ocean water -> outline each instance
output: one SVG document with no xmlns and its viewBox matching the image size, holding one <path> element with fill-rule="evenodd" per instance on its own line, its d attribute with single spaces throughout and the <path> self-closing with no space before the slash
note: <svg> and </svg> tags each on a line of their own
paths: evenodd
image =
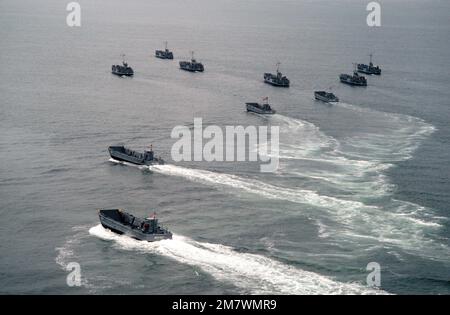
<svg viewBox="0 0 450 315">
<path fill-rule="evenodd" d="M 54 0 L 4 0 L 0 2 L 0 215 L 0 293 L 59 294 L 414 294 L 450 294 L 450 150 L 449 31 L 449 1 L 382 1 L 382 27 L 371 28 L 366 25 L 366 1 L 296 0 L 180 0 L 80 1 L 82 27 L 67 27 L 65 3 Z M 202 117 L 204 125 L 280 126 L 280 165 L 276 173 L 260 173 L 258 162 L 172 162 L 170 133 L 177 124 L 192 127 L 194 117 Z M 162 223 L 174 232 L 174 239 L 149 244 L 113 234 L 99 225 L 96 208 L 125 208 L 142 217 L 156 210 Z M 151 144 L 167 162 L 166 166 L 138 167 L 109 160 L 107 146 L 122 142 L 139 149 Z M 368 88 L 354 88 L 338 83 L 338 74 L 352 71 L 352 62 L 366 62 L 373 51 L 375 64 L 381 64 L 383 75 L 368 77 Z M 279 89 L 263 84 L 262 73 L 274 70 L 277 61 L 293 85 L 288 89 Z M 245 113 L 244 103 L 268 96 L 278 114 L 268 117 Z M 207 71 L 194 74 L 178 70 L 178 61 L 189 57 L 192 49 Z M 111 65 L 120 62 L 122 52 L 136 72 L 134 78 L 119 78 L 110 74 Z M 366 285 L 367 263 L 376 262 L 381 266 L 381 289 L 372 289 Z M 342 99 L 339 104 L 327 105 L 313 100 L 313 90 L 330 88 Z M 80 287 L 69 287 L 66 282 L 70 262 L 80 263 L 82 282 Z M 154 50 L 162 48 L 166 40 L 176 56 L 173 62 L 153 58 Z"/>
</svg>

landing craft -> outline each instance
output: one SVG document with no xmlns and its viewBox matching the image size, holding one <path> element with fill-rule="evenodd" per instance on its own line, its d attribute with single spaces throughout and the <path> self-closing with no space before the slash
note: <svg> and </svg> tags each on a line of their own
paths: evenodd
<svg viewBox="0 0 450 315">
<path fill-rule="evenodd" d="M 125 60 L 125 56 L 123 53 L 122 57 L 123 57 L 122 65 L 112 65 L 112 74 L 114 74 L 120 76 L 133 76 L 134 74 L 134 72 L 132 68 L 128 66 L 128 64 Z"/>
<path fill-rule="evenodd" d="M 168 230 L 158 225 L 158 220 L 155 213 L 150 217 L 143 219 L 134 216 L 120 209 L 99 209 L 98 213 L 100 221 L 103 227 L 112 231 L 118 234 L 124 234 L 138 240 L 143 240 L 151 242 L 166 239 L 172 239 L 172 233 Z"/>
<path fill-rule="evenodd" d="M 356 64 L 353 65 L 355 65 L 355 69 L 353 73 L 353 76 L 348 74 L 341 74 L 339 77 L 341 82 L 349 85 L 358 86 L 367 86 L 367 81 L 365 77 L 359 75 L 356 69 Z"/>
<path fill-rule="evenodd" d="M 266 98 L 263 98 L 263 102 L 262 104 L 258 103 L 246 103 L 246 106 L 247 112 L 254 112 L 260 114 L 274 114 L 277 112 L 276 111 L 272 109 L 268 102 L 268 97 L 264 97 Z"/>
<path fill-rule="evenodd" d="M 192 72 L 202 72 L 204 71 L 204 67 L 202 63 L 196 61 L 196 60 L 194 57 L 194 53 L 192 50 L 191 55 L 191 61 L 179 61 L 180 69 Z"/>
<path fill-rule="evenodd" d="M 155 53 L 155 57 L 162 59 L 174 59 L 173 54 L 167 47 L 167 42 L 165 42 L 165 50 L 156 50 Z"/>
<path fill-rule="evenodd" d="M 108 148 L 111 158 L 118 161 L 127 162 L 138 165 L 145 165 L 164 164 L 164 160 L 162 158 L 155 156 L 151 145 L 149 150 L 146 150 L 142 153 L 128 148 L 122 145 L 118 145 L 114 146 L 111 146 Z"/>
<path fill-rule="evenodd" d="M 365 64 L 358 64 L 357 66 L 358 72 L 369 74 L 381 75 L 381 68 L 378 66 L 374 66 L 372 62 L 372 54 L 370 54 L 370 61 L 369 65 Z"/>
<path fill-rule="evenodd" d="M 315 91 L 314 94 L 316 100 L 318 100 L 329 103 L 330 102 L 339 102 L 339 98 L 332 93 L 331 92 L 321 91 Z"/>
<path fill-rule="evenodd" d="M 290 86 L 290 82 L 288 78 L 282 74 L 279 70 L 280 63 L 277 63 L 277 65 L 276 74 L 268 73 L 264 73 L 264 82 L 270 84 L 274 86 L 283 87 L 288 87 Z"/>
</svg>

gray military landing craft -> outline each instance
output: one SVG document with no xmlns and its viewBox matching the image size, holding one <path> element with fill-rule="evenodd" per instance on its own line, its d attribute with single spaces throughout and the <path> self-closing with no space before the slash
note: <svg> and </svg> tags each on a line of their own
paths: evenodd
<svg viewBox="0 0 450 315">
<path fill-rule="evenodd" d="M 164 59 L 174 59 L 173 54 L 167 47 L 167 42 L 165 42 L 165 50 L 157 50 L 155 51 L 155 55 L 157 58 Z"/>
<path fill-rule="evenodd" d="M 252 112 L 260 114 L 274 114 L 277 112 L 276 111 L 272 109 L 270 105 L 268 103 L 268 97 L 264 97 L 266 98 L 263 98 L 263 102 L 262 104 L 258 103 L 246 103 L 246 108 L 247 112 Z"/>
<path fill-rule="evenodd" d="M 204 67 L 202 63 L 196 61 L 196 60 L 194 57 L 194 53 L 192 50 L 191 55 L 191 61 L 179 61 L 180 69 L 192 72 L 202 72 L 204 71 Z"/>
<path fill-rule="evenodd" d="M 166 239 L 172 239 L 172 233 L 168 230 L 158 225 L 158 221 L 155 214 L 151 217 L 143 219 L 134 216 L 120 209 L 100 209 L 98 212 L 100 221 L 103 227 L 119 234 L 124 234 L 135 239 L 147 241 L 151 242 Z"/>
<path fill-rule="evenodd" d="M 369 74 L 381 75 L 381 68 L 378 66 L 374 66 L 372 62 L 372 54 L 370 54 L 370 61 L 369 65 L 365 64 L 358 64 L 357 66 L 358 72 Z"/>
<path fill-rule="evenodd" d="M 325 102 L 339 102 L 339 98 L 332 93 L 331 92 L 321 91 L 315 91 L 314 93 L 316 101 L 317 100 L 319 100 Z"/>
<path fill-rule="evenodd" d="M 359 75 L 356 69 L 356 64 L 353 65 L 355 65 L 355 69 L 353 73 L 353 76 L 348 74 L 340 74 L 339 78 L 341 82 L 349 85 L 358 86 L 367 86 L 367 81 L 365 77 Z"/>
<path fill-rule="evenodd" d="M 116 146 L 109 146 L 108 150 L 112 159 L 123 162 L 128 162 L 133 164 L 142 165 L 164 164 L 164 159 L 155 156 L 151 145 L 149 150 L 145 150 L 143 153 L 139 152 L 129 149 L 122 145 L 118 145 Z"/>
<path fill-rule="evenodd" d="M 112 69 L 111 70 L 112 74 L 114 74 L 120 76 L 133 76 L 134 74 L 134 72 L 132 68 L 128 66 L 128 64 L 125 60 L 125 55 L 122 55 L 123 58 L 122 65 L 112 65 Z"/>
<path fill-rule="evenodd" d="M 288 87 L 290 86 L 290 82 L 288 78 L 287 77 L 282 75 L 282 74 L 279 70 L 280 63 L 277 63 L 277 67 L 276 74 L 266 73 L 264 73 L 264 82 L 278 87 Z"/>
</svg>

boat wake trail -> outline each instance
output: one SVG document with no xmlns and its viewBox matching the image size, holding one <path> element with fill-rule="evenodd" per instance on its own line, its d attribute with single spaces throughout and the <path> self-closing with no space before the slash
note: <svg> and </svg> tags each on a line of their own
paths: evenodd
<svg viewBox="0 0 450 315">
<path fill-rule="evenodd" d="M 194 181 L 200 182 L 206 184 L 211 184 L 219 186 L 226 186 L 245 192 L 259 195 L 271 199 L 287 200 L 296 203 L 320 205 L 324 207 L 338 207 L 344 209 L 350 208 L 365 207 L 363 203 L 357 201 L 343 200 L 337 198 L 326 196 L 320 196 L 317 192 L 309 190 L 302 190 L 276 186 L 259 181 L 251 178 L 247 179 L 240 176 L 214 172 L 205 170 L 186 168 L 173 165 L 154 165 L 149 167 L 150 170 L 167 175 L 178 176 Z"/>
<path fill-rule="evenodd" d="M 388 294 L 384 291 L 372 289 L 356 283 L 344 283 L 335 281 L 330 278 L 311 272 L 302 270 L 263 256 L 247 253 L 240 253 L 227 246 L 216 244 L 195 241 L 184 236 L 174 235 L 172 240 L 164 240 L 152 243 L 135 240 L 123 235 L 118 235 L 104 228 L 100 224 L 89 229 L 89 233 L 101 239 L 114 242 L 120 249 L 129 250 L 135 250 L 164 256 L 184 264 L 198 267 L 218 280 L 232 284 L 241 289 L 242 293 L 253 294 Z"/>
<path fill-rule="evenodd" d="M 268 119 L 268 123 L 280 125 L 280 144 L 279 157 L 282 161 L 281 173 L 290 174 L 319 181 L 326 187 L 331 186 L 345 194 L 363 198 L 382 197 L 391 193 L 395 190 L 395 186 L 391 184 L 384 172 L 395 165 L 393 163 L 411 158 L 412 154 L 424 139 L 434 132 L 434 127 L 419 119 L 409 116 L 397 114 L 391 114 L 361 109 L 355 106 L 343 103 L 339 103 L 341 107 L 357 112 L 379 123 L 363 132 L 359 132 L 355 135 L 346 136 L 341 141 L 326 135 L 314 124 L 304 121 L 276 114 Z M 259 145 L 263 147 L 271 143 Z"/>
<path fill-rule="evenodd" d="M 396 187 L 390 183 L 385 171 L 394 166 L 394 162 L 408 159 L 421 142 L 434 131 L 434 127 L 416 118 L 398 114 L 390 114 L 362 109 L 352 105 L 340 104 L 346 110 L 350 110 L 363 115 L 379 125 L 368 129 L 366 133 L 346 137 L 339 141 L 325 134 L 316 126 L 309 122 L 276 114 L 269 117 L 263 117 L 268 123 L 280 126 L 280 149 L 279 154 L 281 165 L 276 184 L 270 184 L 258 179 L 170 165 L 158 165 L 150 167 L 151 170 L 168 175 L 181 177 L 206 184 L 233 188 L 235 193 L 252 193 L 269 199 L 284 200 L 305 205 L 300 211 L 319 222 L 320 235 L 338 236 L 357 244 L 363 241 L 371 244 L 396 246 L 419 255 L 441 259 L 446 256 L 447 246 L 435 240 L 442 226 L 442 218 L 437 216 L 429 209 L 416 204 L 395 199 L 391 197 Z M 336 224 L 324 225 L 331 220 Z M 299 189 L 298 177 L 302 183 Z M 382 123 L 385 129 L 379 127 Z"/>
<path fill-rule="evenodd" d="M 392 164 L 379 162 L 381 161 L 363 159 L 343 154 L 341 150 L 341 144 L 338 140 L 326 135 L 316 126 L 309 122 L 276 114 L 267 119 L 269 124 L 275 124 L 280 126 L 280 146 L 278 158 L 281 160 L 279 174 L 284 175 L 294 175 L 310 181 L 312 185 L 318 189 L 323 188 L 333 188 L 344 196 L 349 194 L 364 197 L 383 196 L 395 189 L 387 180 L 382 171 L 390 168 Z M 259 155 L 268 152 L 266 146 L 270 146 L 270 141 L 259 145 Z"/>
<path fill-rule="evenodd" d="M 416 213 L 410 213 L 408 207 L 397 206 L 396 212 L 387 212 L 378 206 L 367 205 L 359 201 L 342 199 L 321 195 L 314 191 L 302 189 L 296 189 L 271 185 L 264 182 L 249 178 L 244 178 L 234 175 L 226 174 L 171 165 L 156 165 L 149 167 L 152 171 L 172 176 L 178 176 L 200 183 L 231 188 L 236 193 L 248 193 L 262 196 L 268 199 L 289 201 L 295 203 L 314 206 L 302 208 L 303 213 L 317 219 L 332 219 L 340 225 L 328 228 L 327 233 L 332 232 L 334 236 L 348 237 L 386 243 L 399 246 L 413 250 L 428 248 L 433 245 L 433 241 L 426 237 L 424 232 L 428 230 L 432 231 L 441 227 L 436 218 L 430 217 L 425 220 L 420 212 Z"/>
<path fill-rule="evenodd" d="M 396 188 L 389 180 L 385 172 L 397 162 L 410 159 L 420 143 L 435 131 L 435 127 L 418 118 L 405 115 L 380 112 L 344 103 L 337 103 L 338 107 L 365 121 L 363 126 L 355 132 L 350 132 L 338 140 L 326 135 L 316 126 L 308 122 L 276 114 L 268 119 L 268 123 L 280 125 L 280 145 L 281 175 L 288 177 L 293 175 L 301 178 L 306 182 L 308 187 L 323 195 L 329 195 L 336 199 L 359 205 L 346 211 L 334 208 L 332 204 L 328 205 L 330 217 L 335 221 L 347 225 L 342 231 L 346 236 L 394 244 L 416 252 L 419 247 L 423 255 L 434 257 L 445 258 L 446 245 L 434 241 L 441 226 L 442 218 L 435 216 L 432 210 L 413 203 L 394 199 L 392 195 Z M 319 217 L 322 233 L 327 236 L 334 227 L 324 227 Z M 368 204 L 372 206 L 360 206 Z"/>
<path fill-rule="evenodd" d="M 338 140 L 325 134 L 316 126 L 309 122 L 276 114 L 269 117 L 263 117 L 268 123 L 280 126 L 280 170 L 274 177 L 270 184 L 265 181 L 267 177 L 247 177 L 170 165 L 159 165 L 138 167 L 167 175 L 183 177 L 189 180 L 219 187 L 228 187 L 235 194 L 255 194 L 268 199 L 281 200 L 302 204 L 301 212 L 317 222 L 319 237 L 339 237 L 358 246 L 374 245 L 387 246 L 392 245 L 414 254 L 435 259 L 447 259 L 448 246 L 440 241 L 439 233 L 442 227 L 442 217 L 437 217 L 431 209 L 412 203 L 394 199 L 392 195 L 396 188 L 385 174 L 386 170 L 395 166 L 395 162 L 408 159 L 421 142 L 434 131 L 434 127 L 417 118 L 398 114 L 389 114 L 356 107 L 345 103 L 339 105 L 343 110 L 362 115 L 375 125 L 367 127 L 364 133 L 358 130 L 356 135 L 350 135 Z"/>
<path fill-rule="evenodd" d="M 367 160 L 382 162 L 397 162 L 407 160 L 411 158 L 413 153 L 426 138 L 436 131 L 436 128 L 432 125 L 419 118 L 401 114 L 382 112 L 345 103 L 338 103 L 337 106 L 355 113 L 361 117 L 369 117 L 375 124 L 364 133 L 359 133 L 357 136 L 349 137 L 341 141 L 340 153 L 353 157 L 361 158 Z"/>
</svg>

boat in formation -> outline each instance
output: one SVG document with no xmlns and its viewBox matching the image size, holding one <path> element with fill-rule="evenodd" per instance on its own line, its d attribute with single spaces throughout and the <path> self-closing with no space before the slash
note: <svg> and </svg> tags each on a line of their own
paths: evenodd
<svg viewBox="0 0 450 315">
<path fill-rule="evenodd" d="M 339 98 L 332 93 L 331 92 L 321 91 L 315 91 L 314 94 L 316 100 L 319 100 L 325 102 L 339 102 Z"/>
<path fill-rule="evenodd" d="M 260 114 L 274 114 L 277 112 L 273 109 L 272 109 L 268 102 L 268 97 L 264 97 L 266 98 L 263 98 L 263 103 L 259 103 L 253 102 L 246 103 L 246 108 L 247 112 L 252 112 Z"/>
<path fill-rule="evenodd" d="M 191 60 L 189 61 L 179 61 L 180 69 L 192 72 L 202 72 L 204 71 L 204 67 L 202 63 L 196 61 L 196 60 L 194 57 L 194 52 L 192 52 L 191 55 Z"/>
<path fill-rule="evenodd" d="M 151 242 L 166 239 L 172 239 L 172 233 L 158 224 L 158 220 L 155 213 L 150 217 L 142 219 L 135 216 L 120 209 L 100 209 L 98 213 L 100 221 L 103 227 L 112 231 L 118 234 L 123 234 L 138 240 L 141 240 Z"/>
<path fill-rule="evenodd" d="M 276 74 L 268 73 L 264 73 L 264 82 L 270 84 L 274 86 L 283 87 L 289 87 L 290 85 L 290 80 L 279 71 L 279 69 L 280 63 L 277 63 L 277 65 Z"/>
<path fill-rule="evenodd" d="M 356 64 L 353 65 L 355 65 L 355 69 L 353 73 L 353 75 L 345 74 L 341 74 L 339 77 L 341 82 L 349 85 L 358 86 L 367 86 L 367 81 L 365 77 L 359 75 L 356 69 Z"/>
<path fill-rule="evenodd" d="M 136 239 L 152 242 L 172 238 L 172 233 L 158 224 L 158 221 L 155 214 L 151 217 L 142 219 L 134 216 L 120 209 L 100 209 L 98 213 L 100 221 L 103 227 L 119 234 L 125 234 Z M 164 164 L 164 160 L 154 154 L 152 147 L 148 150 L 141 152 L 129 149 L 122 145 L 108 147 L 111 158 L 118 161 L 127 162 L 138 165 L 145 165 Z M 358 74 L 358 72 L 369 74 L 381 74 L 381 70 L 379 66 L 373 66 L 372 59 L 372 55 L 370 55 L 370 61 L 369 65 L 361 64 L 355 64 L 355 70 L 352 75 L 342 73 L 339 77 L 342 83 L 359 86 L 366 86 L 367 82 L 365 77 Z M 265 97 L 262 103 L 252 102 L 245 103 L 247 112 L 253 112 L 259 114 L 274 114 L 277 112 L 268 104 L 268 97 Z M 290 83 L 289 79 L 280 72 L 278 62 L 277 67 L 276 74 L 264 73 L 264 82 L 276 86 L 285 87 L 289 87 Z M 204 66 L 200 63 L 196 61 L 192 51 L 192 57 L 190 61 L 180 61 L 180 69 L 193 72 L 204 72 Z M 121 76 L 132 76 L 134 73 L 133 69 L 129 67 L 123 56 L 123 60 L 122 65 L 112 65 L 112 73 Z M 326 102 L 338 102 L 339 98 L 330 92 L 322 91 L 314 91 L 315 99 Z M 167 49 L 167 42 L 164 50 L 155 50 L 155 56 L 164 59 L 173 59 L 173 53 Z"/>
<path fill-rule="evenodd" d="M 112 70 L 111 68 L 112 74 L 114 74 L 120 76 L 132 76 L 134 75 L 134 71 L 133 70 L 128 64 L 125 60 L 125 55 L 122 55 L 123 58 L 122 65 L 112 65 Z"/>
<path fill-rule="evenodd" d="M 165 42 L 165 49 L 163 50 L 156 50 L 155 53 L 155 57 L 162 59 L 174 59 L 173 54 L 167 47 L 167 42 Z"/>
<path fill-rule="evenodd" d="M 126 162 L 138 165 L 145 165 L 164 164 L 164 160 L 162 158 L 155 156 L 151 145 L 150 149 L 143 152 L 139 152 L 128 148 L 122 145 L 118 145 L 116 146 L 109 146 L 108 150 L 110 155 L 112 159 L 122 162 Z"/>
<path fill-rule="evenodd" d="M 369 64 L 354 64 L 355 68 L 353 75 L 349 74 L 340 74 L 339 78 L 342 83 L 355 86 L 367 86 L 367 81 L 365 77 L 358 74 L 358 72 L 368 74 L 381 75 L 381 69 L 378 65 L 374 67 L 372 60 L 373 55 L 370 53 L 370 60 Z M 290 87 L 290 80 L 279 71 L 280 63 L 277 63 L 276 74 L 268 73 L 264 73 L 264 82 L 279 87 Z M 192 56 L 190 61 L 179 61 L 180 69 L 192 72 L 204 72 L 204 67 L 202 63 L 196 61 L 194 57 L 194 52 L 192 52 Z M 112 73 L 119 76 L 134 76 L 134 71 L 125 60 L 124 55 L 122 65 L 112 65 Z M 340 100 L 332 93 L 329 93 L 325 91 L 315 91 L 315 98 L 327 102 L 336 102 Z M 165 42 L 165 50 L 155 50 L 155 57 L 163 59 L 173 59 L 173 54 L 167 47 L 167 42 Z M 246 103 L 249 104 L 259 104 L 257 103 Z M 265 106 L 269 104 L 261 104 Z M 256 112 L 259 109 L 255 109 Z"/>
<path fill-rule="evenodd" d="M 381 69 L 378 65 L 376 66 L 373 65 L 372 60 L 372 54 L 370 54 L 370 61 L 368 65 L 366 64 L 358 64 L 357 67 L 358 72 L 367 74 L 372 75 L 372 74 L 377 75 L 381 75 Z"/>
</svg>

